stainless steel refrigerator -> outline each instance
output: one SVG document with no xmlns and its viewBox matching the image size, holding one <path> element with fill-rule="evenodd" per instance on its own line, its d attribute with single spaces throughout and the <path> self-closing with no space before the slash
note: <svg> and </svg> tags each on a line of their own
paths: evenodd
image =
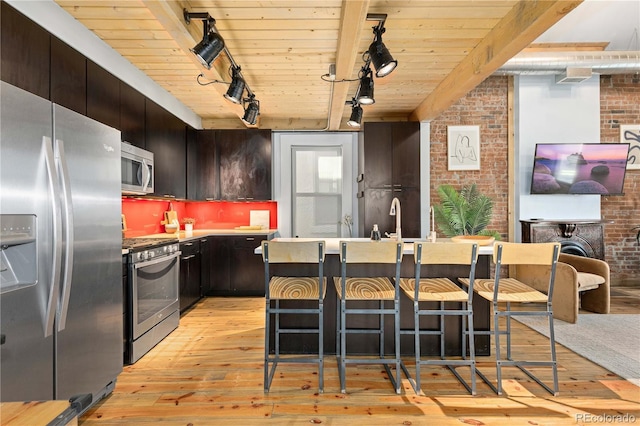
<svg viewBox="0 0 640 426">
<path fill-rule="evenodd" d="M 120 134 L 121 132 L 1 81 L 0 92 L 0 388 L 0 401 L 72 399 L 80 401 L 81 412 L 112 391 L 123 364 L 123 321 L 121 235 Z"/>
</svg>

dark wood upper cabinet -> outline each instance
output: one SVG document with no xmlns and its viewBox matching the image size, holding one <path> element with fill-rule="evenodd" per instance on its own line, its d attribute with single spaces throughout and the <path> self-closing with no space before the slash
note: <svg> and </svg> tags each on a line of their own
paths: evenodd
<svg viewBox="0 0 640 426">
<path fill-rule="evenodd" d="M 365 123 L 362 154 L 364 163 L 360 169 L 364 174 L 365 188 L 381 188 L 386 187 L 390 188 L 392 184 L 392 165 L 391 161 L 393 153 L 392 144 L 392 129 L 389 123 Z"/>
<path fill-rule="evenodd" d="M 120 80 L 101 67 L 87 59 L 87 116 L 102 123 L 120 130 Z"/>
<path fill-rule="evenodd" d="M 420 187 L 420 126 L 418 122 L 393 123 L 392 130 L 393 151 L 392 160 L 392 180 L 394 185 L 398 185 L 402 187 Z"/>
<path fill-rule="evenodd" d="M 240 131 L 232 130 L 220 130 L 216 132 L 216 144 L 218 149 L 220 166 L 219 172 L 220 192 L 220 198 L 224 200 L 266 200 L 271 199 L 271 130 L 265 130 L 249 129 Z"/>
<path fill-rule="evenodd" d="M 43 28 L 17 11 L 2 0 L 0 13 L 1 17 L 0 38 L 1 42 L 0 51 L 0 75 L 3 81 L 46 99 L 50 99 L 50 64 L 51 38 L 49 33 Z"/>
<path fill-rule="evenodd" d="M 120 81 L 120 127 L 122 140 L 141 148 L 146 148 L 145 133 L 145 96 L 130 86 Z"/>
<path fill-rule="evenodd" d="M 52 36 L 51 41 L 51 101 L 86 116 L 87 80 L 87 61 L 84 55 L 79 52 L 57 38 Z"/>
<path fill-rule="evenodd" d="M 365 188 L 412 187 L 420 187 L 420 128 L 418 122 L 375 122 L 373 123 L 365 123 L 363 143 L 363 154 L 361 158 L 364 163 L 359 170 L 364 173 Z"/>
<path fill-rule="evenodd" d="M 155 179 L 155 196 L 169 196 L 179 198 L 186 198 L 186 165 L 187 161 L 186 148 L 186 125 L 179 119 L 151 100 L 146 100 L 146 149 L 154 153 Z"/>
<path fill-rule="evenodd" d="M 186 153 L 187 157 L 186 170 L 186 192 L 187 198 L 193 200 L 197 199 L 197 188 L 199 175 L 197 163 L 198 161 L 197 131 L 190 126 L 187 126 L 186 131 Z"/>
<path fill-rule="evenodd" d="M 199 130 L 196 135 L 197 143 L 197 154 L 196 167 L 197 171 L 196 180 L 196 199 L 203 200 L 213 200 L 220 199 L 219 170 L 219 158 L 218 149 L 216 143 L 216 130 Z"/>
<path fill-rule="evenodd" d="M 246 129 L 248 130 L 201 130 L 197 132 L 196 189 L 196 198 L 202 200 L 271 200 L 271 130 Z"/>
</svg>

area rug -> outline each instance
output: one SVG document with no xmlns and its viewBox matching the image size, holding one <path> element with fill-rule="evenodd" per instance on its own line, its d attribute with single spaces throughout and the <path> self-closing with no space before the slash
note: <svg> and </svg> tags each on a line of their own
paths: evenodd
<svg viewBox="0 0 640 426">
<path fill-rule="evenodd" d="M 567 348 L 633 383 L 640 387 L 640 314 L 580 314 L 577 323 L 573 324 L 558 320 L 554 321 L 555 338 L 557 343 L 561 344 Z M 520 322 L 548 337 L 548 324 L 546 318 L 536 317 L 514 317 Z"/>
</svg>

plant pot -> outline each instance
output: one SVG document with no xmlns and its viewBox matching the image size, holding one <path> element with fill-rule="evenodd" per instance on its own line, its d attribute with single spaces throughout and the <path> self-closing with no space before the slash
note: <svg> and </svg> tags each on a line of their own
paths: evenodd
<svg viewBox="0 0 640 426">
<path fill-rule="evenodd" d="M 192 232 L 193 230 L 193 224 L 189 223 L 186 223 L 184 226 L 185 231 L 188 232 Z"/>
</svg>

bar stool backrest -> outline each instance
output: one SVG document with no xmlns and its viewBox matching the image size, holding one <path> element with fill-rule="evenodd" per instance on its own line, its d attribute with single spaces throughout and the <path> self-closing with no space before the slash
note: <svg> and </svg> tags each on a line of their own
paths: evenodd
<svg viewBox="0 0 640 426">
<path fill-rule="evenodd" d="M 402 261 L 402 242 L 390 241 L 371 242 L 367 241 L 340 241 L 341 253 L 341 260 L 345 263 L 386 263 L 390 264 Z"/>
<path fill-rule="evenodd" d="M 560 242 L 540 243 L 528 243 L 496 242 L 494 246 L 493 260 L 496 266 L 495 271 L 495 279 L 494 296 L 496 297 L 499 290 L 499 282 L 501 267 L 503 265 L 548 265 L 550 269 L 549 281 L 547 294 L 549 303 L 551 302 L 553 293 L 555 278 L 555 273 L 561 246 Z"/>
<path fill-rule="evenodd" d="M 416 281 L 414 299 L 418 301 L 419 284 L 421 273 L 421 265 L 470 265 L 469 276 L 469 287 L 468 292 L 470 304 L 472 302 L 476 267 L 478 256 L 478 245 L 473 243 L 438 242 L 434 243 L 417 241 L 419 242 L 414 242 L 415 277 Z"/>
<path fill-rule="evenodd" d="M 323 262 L 325 258 L 325 241 L 302 241 L 298 242 L 262 241 L 262 253 L 263 261 L 271 263 L 314 263 Z"/>
</svg>

